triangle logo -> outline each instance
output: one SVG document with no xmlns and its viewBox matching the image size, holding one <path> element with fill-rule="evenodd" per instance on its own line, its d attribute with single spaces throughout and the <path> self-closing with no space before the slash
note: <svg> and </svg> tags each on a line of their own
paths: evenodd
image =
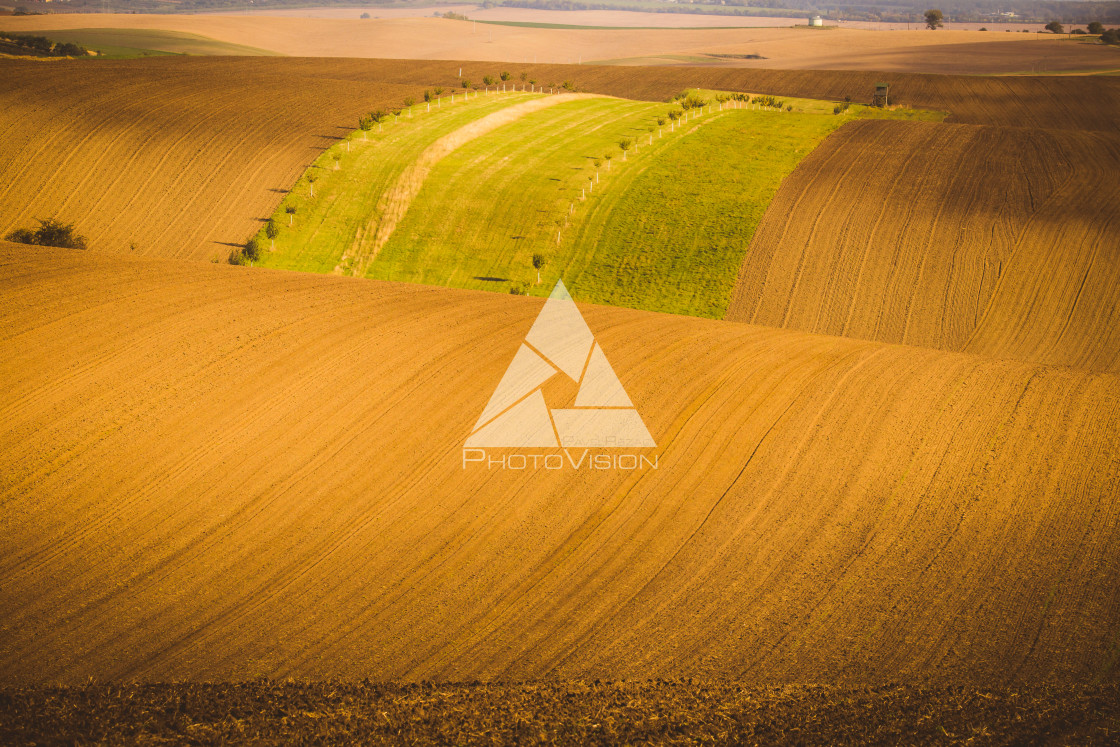
<svg viewBox="0 0 1120 747">
<path fill-rule="evenodd" d="M 465 447 L 511 448 L 526 447 L 656 447 L 648 430 L 562 281 L 558 281 L 483 411 L 466 442 Z M 565 375 L 579 385 L 573 408 L 552 409 L 546 403 L 542 388 L 552 377 Z"/>
</svg>

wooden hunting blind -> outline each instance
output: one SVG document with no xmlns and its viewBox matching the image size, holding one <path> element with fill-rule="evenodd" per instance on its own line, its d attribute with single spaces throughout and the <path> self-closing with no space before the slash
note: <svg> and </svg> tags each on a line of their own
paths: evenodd
<svg viewBox="0 0 1120 747">
<path fill-rule="evenodd" d="M 888 93 L 889 89 L 889 85 L 885 83 L 876 83 L 873 101 L 873 106 L 879 107 L 881 108 L 889 105 L 889 97 Z"/>
</svg>

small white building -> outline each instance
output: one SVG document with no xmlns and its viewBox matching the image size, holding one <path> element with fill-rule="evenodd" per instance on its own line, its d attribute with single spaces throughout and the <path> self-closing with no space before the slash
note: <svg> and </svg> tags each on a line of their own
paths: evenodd
<svg viewBox="0 0 1120 747">
<path fill-rule="evenodd" d="M 809 26 L 814 27 L 823 27 L 823 18 L 819 15 L 814 15 L 809 20 Z"/>
</svg>

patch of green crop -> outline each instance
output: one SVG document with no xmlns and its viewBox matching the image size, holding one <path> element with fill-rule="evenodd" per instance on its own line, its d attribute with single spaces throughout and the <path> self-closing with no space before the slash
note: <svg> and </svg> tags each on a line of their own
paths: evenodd
<svg viewBox="0 0 1120 747">
<path fill-rule="evenodd" d="M 267 267 L 324 273 L 333 272 L 359 237 L 375 228 L 379 219 L 378 200 L 427 147 L 443 136 L 475 120 L 511 105 L 530 99 L 533 95 L 473 96 L 466 102 L 458 91 L 453 105 L 447 90 L 442 103 L 421 101 L 403 110 L 399 119 L 389 115 L 386 121 L 367 132 L 357 130 L 322 154 L 292 188 L 271 219 L 281 229 L 273 243 L 262 230 L 258 237 L 265 249 L 260 264 Z M 294 214 L 288 214 L 287 208 L 295 208 Z"/>
<path fill-rule="evenodd" d="M 364 273 L 365 277 L 445 286 L 546 295 L 561 276 L 577 300 L 717 318 L 725 312 L 740 264 L 755 230 L 781 181 L 822 139 L 853 116 L 834 116 L 831 102 L 804 102 L 809 111 L 758 110 L 718 103 L 675 123 L 666 115 L 678 105 L 598 97 L 572 99 L 526 114 L 460 146 L 432 165 L 385 245 L 366 265 L 349 261 L 358 245 L 368 241 L 382 219 L 380 201 L 432 142 L 482 116 L 530 97 L 519 95 L 481 97 L 427 114 L 424 103 L 414 107 L 414 114 L 367 134 L 354 133 L 347 144 L 333 145 L 295 186 L 272 219 L 279 230 L 273 252 L 262 230 L 263 265 L 320 272 Z M 532 257 L 539 254 L 547 258 L 539 285 Z"/>
<path fill-rule="evenodd" d="M 756 229 L 781 182 L 810 151 L 845 120 L 840 117 L 732 109 L 701 116 L 697 130 L 680 138 L 679 142 L 623 178 L 617 188 L 604 193 L 571 241 L 573 261 L 565 280 L 575 297 L 601 303 L 715 318 L 724 316 L 743 258 Z"/>
</svg>

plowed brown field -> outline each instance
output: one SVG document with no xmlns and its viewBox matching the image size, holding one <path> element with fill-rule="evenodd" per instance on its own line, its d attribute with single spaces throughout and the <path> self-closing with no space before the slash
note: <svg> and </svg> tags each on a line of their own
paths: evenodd
<svg viewBox="0 0 1120 747">
<path fill-rule="evenodd" d="M 858 28 L 809 29 L 801 23 L 800 28 L 678 29 L 559 29 L 490 25 L 427 17 L 382 19 L 273 17 L 256 15 L 170 15 L 54 14 L 5 19 L 5 30 L 20 31 L 85 28 L 157 29 L 188 33 L 293 56 L 366 57 L 453 60 L 500 60 L 508 62 L 570 63 L 614 60 L 640 65 L 642 59 L 657 58 L 672 64 L 702 64 L 789 69 L 883 70 L 918 72 L 978 74 L 1120 69 L 1120 52 L 1099 43 L 1083 43 L 1062 37 L 955 30 L 872 31 Z M 760 25 L 745 17 L 738 26 Z"/>
<path fill-rule="evenodd" d="M 346 60 L 327 64 L 293 59 L 278 67 L 245 65 L 245 59 L 214 60 L 197 66 L 178 59 L 147 60 L 48 64 L 11 60 L 0 61 L 0 233 L 34 225 L 34 218 L 56 217 L 76 224 L 96 249 L 148 253 L 204 259 L 227 256 L 230 244 L 243 244 L 259 227 L 258 218 L 269 215 L 285 192 L 320 151 L 356 127 L 357 115 L 420 95 L 421 86 L 385 81 L 386 70 L 407 68 L 407 63 L 382 63 L 377 68 Z"/>
<path fill-rule="evenodd" d="M 1120 372 L 1120 215 L 1114 202 L 1120 191 L 1120 139 L 1117 135 L 865 120 L 843 127 L 805 160 L 783 184 L 760 225 L 743 264 L 727 318 L 778 327 Z"/>
<path fill-rule="evenodd" d="M 478 678 L 705 676 L 784 681 L 983 683 L 1118 680 L 1120 577 L 1120 376 L 622 309 L 583 307 L 587 320 L 657 442 L 658 470 L 501 470 L 461 464 L 461 446 L 540 307 L 539 299 L 0 244 L 0 682 L 273 677 Z"/>
</svg>

